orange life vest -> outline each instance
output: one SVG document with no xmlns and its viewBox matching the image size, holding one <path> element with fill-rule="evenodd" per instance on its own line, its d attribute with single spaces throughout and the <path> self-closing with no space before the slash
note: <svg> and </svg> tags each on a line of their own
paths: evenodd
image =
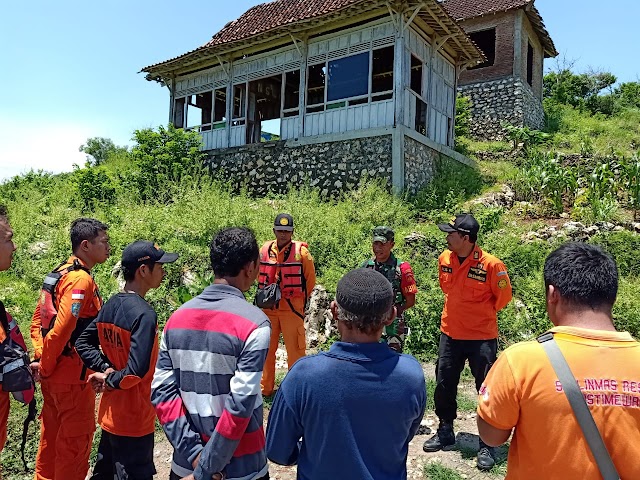
<svg viewBox="0 0 640 480">
<path fill-rule="evenodd" d="M 273 283 L 278 283 L 281 290 L 282 298 L 288 299 L 295 298 L 307 298 L 306 282 L 303 272 L 303 265 L 301 261 L 301 247 L 309 247 L 305 242 L 292 241 L 284 253 L 284 263 L 277 263 L 277 259 L 271 259 L 270 254 L 274 241 L 267 242 L 262 246 L 259 271 L 259 283 L 258 288 L 261 289 Z"/>
</svg>

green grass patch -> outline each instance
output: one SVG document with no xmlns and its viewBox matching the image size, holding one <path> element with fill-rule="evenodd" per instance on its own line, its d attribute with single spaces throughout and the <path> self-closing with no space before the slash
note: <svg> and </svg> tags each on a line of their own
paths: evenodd
<svg viewBox="0 0 640 480">
<path fill-rule="evenodd" d="M 424 470 L 425 479 L 430 480 L 463 480 L 463 477 L 454 470 L 445 466 L 439 462 L 431 462 L 425 465 Z"/>
</svg>

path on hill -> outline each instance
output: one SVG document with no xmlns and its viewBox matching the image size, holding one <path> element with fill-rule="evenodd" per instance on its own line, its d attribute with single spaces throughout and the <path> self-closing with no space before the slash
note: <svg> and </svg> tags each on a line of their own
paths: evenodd
<svg viewBox="0 0 640 480">
<path fill-rule="evenodd" d="M 475 465 L 475 455 L 478 448 L 478 440 L 475 413 L 470 413 L 461 412 L 455 423 L 456 438 L 457 442 L 455 447 L 443 451 L 432 453 L 425 453 L 422 449 L 422 445 L 433 433 L 437 426 L 438 419 L 433 411 L 429 410 L 425 412 L 422 424 L 417 434 L 410 443 L 407 465 L 408 475 L 408 480 L 426 480 L 424 469 L 427 463 L 438 462 L 444 466 L 453 469 L 464 479 L 475 479 L 500 480 L 504 479 L 504 466 L 495 467 L 493 472 L 480 472 Z M 166 438 L 157 435 L 154 453 L 154 460 L 158 474 L 156 478 L 164 480 L 169 477 L 172 449 Z M 296 467 L 285 467 L 269 462 L 270 478 L 274 480 L 296 480 Z M 471 379 L 461 379 L 460 391 L 465 392 L 473 391 L 473 384 Z M 423 366 L 425 377 L 433 379 L 434 375 L 434 365 L 426 362 Z M 507 449 L 503 447 L 497 451 L 499 463 L 504 463 L 506 456 Z M 265 429 L 269 410 L 265 409 Z M 431 390 L 428 395 L 434 395 Z"/>
</svg>

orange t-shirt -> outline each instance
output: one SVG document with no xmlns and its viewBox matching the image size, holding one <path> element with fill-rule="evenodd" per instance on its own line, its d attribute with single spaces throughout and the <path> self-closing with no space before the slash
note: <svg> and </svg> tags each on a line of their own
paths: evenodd
<svg viewBox="0 0 640 480">
<path fill-rule="evenodd" d="M 495 428 L 506 430 L 515 427 L 508 455 L 507 479 L 561 479 L 600 480 L 601 476 L 552 366 L 542 346 L 536 340 L 517 344 L 505 350 L 492 367 L 481 388 L 479 396 L 478 415 Z M 565 327 L 556 327 L 551 330 L 578 383 L 619 474 L 623 480 L 640 478 L 640 345 L 626 332 L 614 332 Z"/>
<path fill-rule="evenodd" d="M 441 331 L 455 340 L 486 340 L 498 338 L 497 312 L 506 306 L 512 298 L 512 290 L 510 280 L 504 263 L 494 256 L 482 251 L 478 245 L 460 265 L 458 256 L 449 250 L 444 251 L 439 258 L 439 282 L 446 299 L 441 317 Z"/>
</svg>

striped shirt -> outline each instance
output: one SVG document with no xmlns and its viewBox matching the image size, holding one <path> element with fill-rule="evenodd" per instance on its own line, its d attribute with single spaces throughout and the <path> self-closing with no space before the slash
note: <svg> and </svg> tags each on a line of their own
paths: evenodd
<svg viewBox="0 0 640 480">
<path fill-rule="evenodd" d="M 182 478 L 192 473 L 192 462 L 201 454 L 198 465 L 193 473 L 196 480 L 209 479 L 215 473 L 224 470 L 229 480 L 247 480 L 264 476 L 267 472 L 263 423 L 263 405 L 260 385 L 263 367 L 269 345 L 271 328 L 268 318 L 261 310 L 246 302 L 241 291 L 228 285 L 214 284 L 206 288 L 203 293 L 183 305 L 171 316 L 164 329 L 152 387 L 151 399 L 166 435 L 174 447 L 172 471 Z"/>
</svg>

